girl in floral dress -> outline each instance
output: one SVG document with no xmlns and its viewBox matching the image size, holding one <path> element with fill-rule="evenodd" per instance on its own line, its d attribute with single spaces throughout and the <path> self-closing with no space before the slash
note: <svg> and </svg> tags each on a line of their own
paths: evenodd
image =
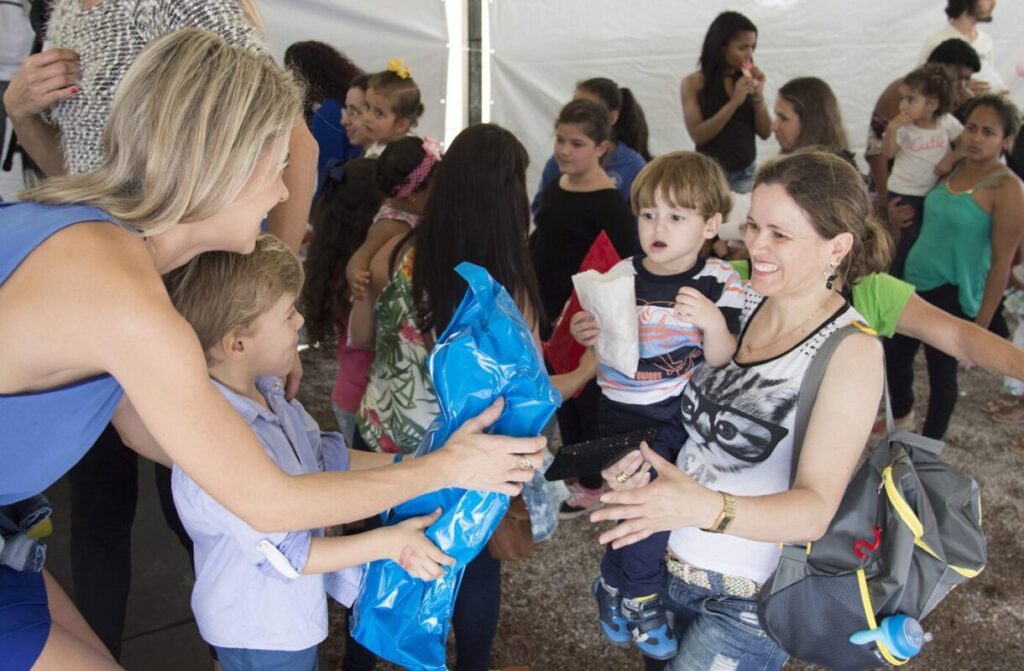
<svg viewBox="0 0 1024 671">
<path fill-rule="evenodd" d="M 492 124 L 479 124 L 462 131 L 451 145 L 437 171 L 429 201 L 417 228 L 384 244 L 371 263 L 368 297 L 354 303 L 350 324 L 350 343 L 375 350 L 376 358 L 369 372 L 369 383 L 357 416 L 358 431 L 373 450 L 408 454 L 416 448 L 438 411 L 435 392 L 426 370 L 427 354 L 451 319 L 467 287 L 453 269 L 463 260 L 482 266 L 510 293 L 535 331 L 541 306 L 527 245 L 529 206 L 525 184 L 526 150 L 510 132 Z M 467 566 L 453 615 L 459 671 L 487 670 L 498 619 L 500 596 L 500 563 L 485 550 Z M 597 368 L 592 358 L 574 372 L 552 378 L 552 382 L 566 398 L 595 374 Z"/>
</svg>

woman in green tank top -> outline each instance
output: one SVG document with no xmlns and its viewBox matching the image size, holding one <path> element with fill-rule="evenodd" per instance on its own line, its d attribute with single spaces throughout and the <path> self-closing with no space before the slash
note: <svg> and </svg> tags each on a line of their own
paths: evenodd
<svg viewBox="0 0 1024 671">
<path fill-rule="evenodd" d="M 1002 153 L 1008 150 L 1019 125 L 1019 116 L 1013 106 L 995 95 L 976 98 L 968 108 L 964 134 L 956 151 L 960 159 L 949 178 L 938 184 L 926 197 L 923 231 L 908 256 L 904 278 L 914 285 L 923 299 L 956 316 L 973 320 L 978 326 L 988 329 L 1006 286 L 1014 254 L 1024 230 L 1024 191 L 1019 180 L 1000 161 Z M 923 434 L 938 439 L 944 434 L 957 400 L 957 360 L 931 347 L 925 347 L 931 392 Z M 913 360 L 921 341 L 898 335 L 887 343 L 887 364 L 894 414 L 908 424 L 912 422 L 913 394 Z"/>
</svg>

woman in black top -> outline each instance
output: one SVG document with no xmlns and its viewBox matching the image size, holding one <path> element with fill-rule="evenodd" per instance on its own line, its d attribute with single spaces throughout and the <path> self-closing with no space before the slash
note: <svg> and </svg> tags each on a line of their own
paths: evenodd
<svg viewBox="0 0 1024 671">
<path fill-rule="evenodd" d="M 699 62 L 700 69 L 684 77 L 681 84 L 682 109 L 687 130 L 699 151 L 716 159 L 723 167 L 732 190 L 739 193 L 748 193 L 752 187 L 756 155 L 754 135 L 767 139 L 771 131 L 771 119 L 763 97 L 765 74 L 751 62 L 758 35 L 756 27 L 748 18 L 736 12 L 729 11 L 719 14 L 709 28 L 704 41 Z"/>
</svg>

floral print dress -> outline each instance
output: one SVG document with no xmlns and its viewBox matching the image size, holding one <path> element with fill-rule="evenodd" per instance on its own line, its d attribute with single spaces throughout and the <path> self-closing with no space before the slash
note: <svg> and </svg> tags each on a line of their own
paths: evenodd
<svg viewBox="0 0 1024 671">
<path fill-rule="evenodd" d="M 416 449 L 430 424 L 439 413 L 436 394 L 426 368 L 426 362 L 429 351 L 416 325 L 412 291 L 412 273 L 415 249 L 411 246 L 402 252 L 398 269 L 381 293 L 374 306 L 376 357 L 369 371 L 369 382 L 357 415 L 357 424 L 360 434 L 370 447 L 381 452 L 410 454 Z"/>
</svg>

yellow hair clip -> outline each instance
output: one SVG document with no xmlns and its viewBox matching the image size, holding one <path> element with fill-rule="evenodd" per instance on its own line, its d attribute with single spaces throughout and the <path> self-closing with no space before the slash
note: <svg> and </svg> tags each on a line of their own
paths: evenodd
<svg viewBox="0 0 1024 671">
<path fill-rule="evenodd" d="M 405 64 L 404 59 L 392 59 L 387 62 L 386 70 L 395 73 L 400 79 L 408 79 L 412 76 L 411 71 Z"/>
</svg>

